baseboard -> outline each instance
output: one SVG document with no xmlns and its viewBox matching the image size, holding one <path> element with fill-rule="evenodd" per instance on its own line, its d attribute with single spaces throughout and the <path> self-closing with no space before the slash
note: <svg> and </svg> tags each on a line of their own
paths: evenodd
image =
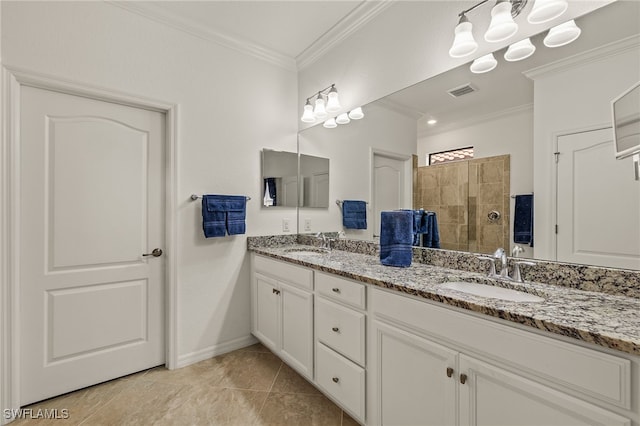
<svg viewBox="0 0 640 426">
<path fill-rule="evenodd" d="M 258 340 L 253 335 L 249 334 L 243 337 L 218 344 L 196 351 L 186 354 L 178 356 L 177 368 L 184 367 L 219 355 L 249 346 L 258 342 Z"/>
</svg>

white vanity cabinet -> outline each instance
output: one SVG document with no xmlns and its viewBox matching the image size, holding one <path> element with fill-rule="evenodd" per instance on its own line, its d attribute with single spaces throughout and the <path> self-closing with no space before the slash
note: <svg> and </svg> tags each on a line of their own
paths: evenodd
<svg viewBox="0 0 640 426">
<path fill-rule="evenodd" d="M 316 347 L 316 381 L 319 387 L 337 402 L 357 420 L 364 423 L 365 419 L 365 382 L 366 340 L 365 285 L 333 275 L 315 271 L 316 296 L 315 313 Z"/>
<path fill-rule="evenodd" d="M 538 335 L 410 298 L 375 289 L 369 289 L 371 323 L 369 369 L 369 423 L 384 425 L 511 425 L 515 424 L 548 425 L 632 425 L 630 417 L 637 415 L 638 403 L 632 399 L 632 363 L 627 359 Z"/>
<path fill-rule="evenodd" d="M 304 376 L 311 380 L 313 379 L 313 273 L 309 269 L 278 261 L 254 256 L 253 261 L 252 288 L 252 332 L 266 346 Z"/>
</svg>

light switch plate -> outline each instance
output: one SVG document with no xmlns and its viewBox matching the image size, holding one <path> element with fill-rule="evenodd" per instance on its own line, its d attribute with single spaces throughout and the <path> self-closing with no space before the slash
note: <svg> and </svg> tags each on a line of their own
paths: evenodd
<svg viewBox="0 0 640 426">
<path fill-rule="evenodd" d="M 290 232 L 290 219 L 286 218 L 283 218 L 282 223 L 282 231 L 285 232 Z"/>
<path fill-rule="evenodd" d="M 309 218 L 305 218 L 304 223 L 304 231 L 311 231 L 312 229 L 311 223 L 311 219 Z"/>
</svg>

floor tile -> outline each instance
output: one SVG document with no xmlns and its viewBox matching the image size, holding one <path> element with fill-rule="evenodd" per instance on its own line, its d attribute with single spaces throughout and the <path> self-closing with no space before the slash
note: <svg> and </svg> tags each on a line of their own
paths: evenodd
<svg viewBox="0 0 640 426">
<path fill-rule="evenodd" d="M 318 390 L 293 369 L 287 365 L 283 363 L 271 391 L 279 393 L 291 393 L 312 394 L 319 395 L 320 391 Z"/>
<path fill-rule="evenodd" d="M 293 394 L 287 393 L 270 393 L 260 414 L 259 425 L 268 426 L 298 426 L 302 425 L 309 426 L 341 426 L 342 410 L 322 395 Z"/>
</svg>

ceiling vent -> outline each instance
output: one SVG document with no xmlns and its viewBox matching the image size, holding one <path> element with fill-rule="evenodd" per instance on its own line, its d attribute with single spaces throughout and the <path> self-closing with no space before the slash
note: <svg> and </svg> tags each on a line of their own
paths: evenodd
<svg viewBox="0 0 640 426">
<path fill-rule="evenodd" d="M 461 86 L 448 90 L 448 92 L 452 97 L 456 98 L 473 92 L 477 91 L 477 89 L 469 83 L 468 83 Z"/>
</svg>

